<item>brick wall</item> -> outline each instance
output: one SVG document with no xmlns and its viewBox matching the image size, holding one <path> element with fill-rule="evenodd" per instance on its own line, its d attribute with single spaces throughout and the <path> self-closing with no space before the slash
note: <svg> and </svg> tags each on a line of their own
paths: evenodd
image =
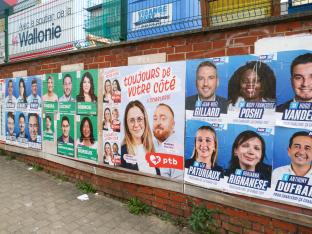
<svg viewBox="0 0 312 234">
<path fill-rule="evenodd" d="M 312 21 L 308 18 L 289 21 L 248 26 L 216 30 L 140 42 L 126 43 L 116 46 L 70 54 L 5 65 L 1 66 L 0 78 L 11 77 L 13 71 L 27 70 L 29 75 L 52 73 L 59 73 L 62 65 L 77 63 L 84 63 L 86 69 L 127 65 L 128 56 L 144 55 L 158 53 L 166 53 L 168 61 L 173 61 L 200 58 L 249 54 L 254 52 L 254 42 L 262 38 L 312 32 Z M 190 216 L 191 210 L 188 201 L 193 200 L 196 204 L 203 203 L 208 207 L 221 210 L 223 214 L 217 215 L 217 224 L 221 229 L 221 233 L 312 233 L 312 229 L 295 224 L 229 207 L 185 195 L 180 193 L 134 184 L 118 181 L 102 177 L 42 159 L 28 156 L 18 157 L 25 162 L 40 164 L 48 171 L 61 174 L 65 174 L 75 180 L 86 180 L 95 185 L 98 190 L 115 197 L 122 199 L 127 199 L 135 196 L 158 209 L 180 216 Z M 248 197 L 240 196 L 242 199 L 277 207 L 282 209 L 312 216 L 312 210 L 287 205 Z"/>
</svg>

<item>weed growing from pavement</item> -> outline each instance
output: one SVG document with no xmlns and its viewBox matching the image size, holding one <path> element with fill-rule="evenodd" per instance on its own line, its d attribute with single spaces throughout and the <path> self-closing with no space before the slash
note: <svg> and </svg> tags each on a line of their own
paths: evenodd
<svg viewBox="0 0 312 234">
<path fill-rule="evenodd" d="M 65 175 L 60 175 L 59 173 L 56 177 L 56 179 L 60 180 L 64 182 L 65 182 L 69 181 L 69 177 Z"/>
<path fill-rule="evenodd" d="M 16 157 L 11 155 L 7 155 L 6 154 L 5 159 L 9 161 L 17 159 L 16 158 Z"/>
<path fill-rule="evenodd" d="M 211 234 L 213 233 L 217 233 L 217 229 L 215 225 L 215 221 L 213 215 L 221 213 L 219 212 L 221 211 L 208 209 L 205 205 L 202 204 L 198 206 L 191 204 L 192 208 L 192 213 L 188 220 L 191 230 L 197 233 L 207 233 Z"/>
<path fill-rule="evenodd" d="M 41 165 L 37 164 L 33 164 L 32 166 L 35 171 L 42 171 L 43 169 L 43 167 Z"/>
<path fill-rule="evenodd" d="M 96 191 L 96 190 L 90 183 L 82 181 L 78 181 L 76 184 L 76 188 L 80 191 L 84 193 L 95 193 Z"/>
<path fill-rule="evenodd" d="M 134 197 L 135 198 L 131 198 L 127 203 L 128 209 L 130 213 L 137 215 L 148 214 L 150 212 L 151 208 L 151 207 L 139 200 L 138 198 Z"/>
</svg>

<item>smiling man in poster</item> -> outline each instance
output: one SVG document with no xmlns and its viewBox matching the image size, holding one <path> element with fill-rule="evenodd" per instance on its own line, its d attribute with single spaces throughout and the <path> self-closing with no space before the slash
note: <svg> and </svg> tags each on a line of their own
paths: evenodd
<svg viewBox="0 0 312 234">
<path fill-rule="evenodd" d="M 37 109 L 41 107 L 41 99 L 39 95 L 38 94 L 38 83 L 36 78 L 33 78 L 31 82 L 31 93 L 27 98 L 27 103 L 29 103 L 30 108 L 33 109 Z"/>
<path fill-rule="evenodd" d="M 278 106 L 277 105 L 276 111 L 279 112 L 283 112 L 287 109 L 290 109 L 291 103 L 294 102 L 312 102 L 312 53 L 307 53 L 297 56 L 292 62 L 290 70 L 291 70 L 291 82 L 293 90 L 295 95 L 294 98 Z"/>
<path fill-rule="evenodd" d="M 215 64 L 209 61 L 204 61 L 198 65 L 196 72 L 196 86 L 198 94 L 190 96 L 186 98 L 186 110 L 195 110 L 194 114 L 195 116 L 195 112 L 200 112 L 197 107 L 201 108 L 204 101 L 205 102 L 215 102 L 217 103 L 216 107 L 219 108 L 218 113 L 223 113 L 223 114 L 227 113 L 227 103 L 226 99 L 220 96 L 216 95 L 216 90 L 219 85 L 219 78 L 217 72 L 217 68 Z M 215 105 L 210 105 L 213 106 Z"/>
<path fill-rule="evenodd" d="M 288 165 L 279 167 L 274 170 L 272 178 L 274 184 L 278 184 L 278 180 L 283 180 L 287 178 L 289 182 L 291 179 L 293 183 L 294 182 L 307 182 L 307 184 L 312 185 L 312 168 L 311 164 L 312 160 L 312 135 L 305 131 L 294 132 L 289 141 L 288 154 L 292 162 Z"/>
<path fill-rule="evenodd" d="M 176 138 L 174 129 L 175 125 L 174 117 L 174 113 L 172 109 L 168 104 L 160 103 L 156 108 L 153 117 L 153 134 L 155 138 L 154 144 L 156 153 L 175 154 L 182 155 L 182 147 L 180 147 Z M 183 170 L 176 169 L 172 168 L 160 168 L 160 172 L 161 176 L 163 176 L 175 179 L 182 179 L 183 174 Z"/>
</svg>

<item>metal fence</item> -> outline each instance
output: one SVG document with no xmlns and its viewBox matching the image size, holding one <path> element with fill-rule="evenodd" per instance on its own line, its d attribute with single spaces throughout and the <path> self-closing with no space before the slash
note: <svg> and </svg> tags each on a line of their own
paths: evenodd
<svg viewBox="0 0 312 234">
<path fill-rule="evenodd" d="M 295 13 L 312 10 L 312 0 L 203 0 L 82 0 L 24 0 L 14 7 L 6 16 L 7 28 L 2 30 L 7 33 L 6 37 L 2 36 L 0 39 L 6 38 L 6 61 L 15 61 L 71 50 L 128 40 L 134 40 L 173 33 L 233 24 L 275 16 Z"/>
</svg>

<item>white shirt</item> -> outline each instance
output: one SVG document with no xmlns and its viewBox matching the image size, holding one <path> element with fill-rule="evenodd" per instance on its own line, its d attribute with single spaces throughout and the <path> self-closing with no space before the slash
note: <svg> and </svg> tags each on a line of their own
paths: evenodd
<svg viewBox="0 0 312 234">
<path fill-rule="evenodd" d="M 294 175 L 296 176 L 295 172 L 291 169 L 291 165 L 292 164 L 280 167 L 279 167 L 273 170 L 272 177 L 272 184 L 277 184 L 278 180 L 282 180 L 283 175 L 285 174 Z M 309 178 L 308 185 L 312 185 L 312 166 L 310 169 L 304 177 L 305 177 Z"/>
<path fill-rule="evenodd" d="M 139 171 L 142 172 L 143 172 L 156 175 L 156 169 L 152 167 L 150 167 L 146 159 L 145 158 L 146 153 L 144 148 L 143 144 L 141 144 L 136 146 L 135 147 L 135 156 L 137 160 L 138 168 Z"/>
</svg>

